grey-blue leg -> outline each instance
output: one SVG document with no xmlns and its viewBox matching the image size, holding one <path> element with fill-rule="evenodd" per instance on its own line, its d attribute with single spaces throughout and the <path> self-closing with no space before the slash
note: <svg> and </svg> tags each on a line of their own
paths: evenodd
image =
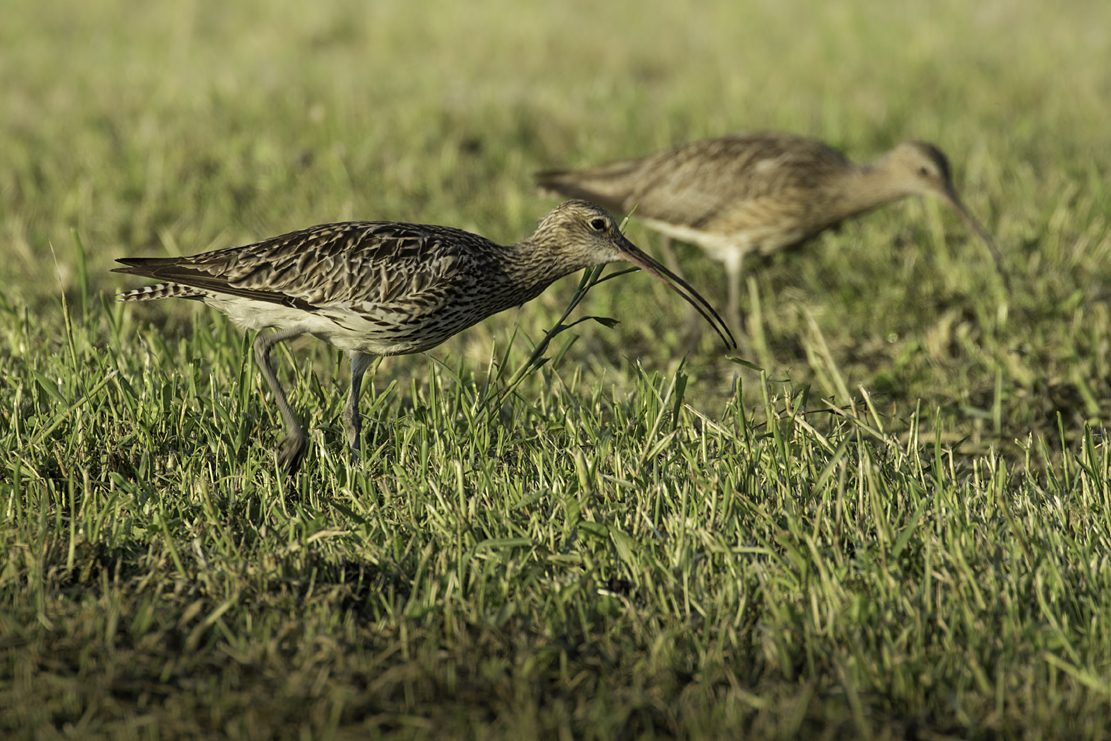
<svg viewBox="0 0 1111 741">
<path fill-rule="evenodd" d="M 745 334 L 745 321 L 740 308 L 741 294 L 741 279 L 743 262 L 745 255 L 745 251 L 741 249 L 733 249 L 726 254 L 725 269 L 728 282 L 728 301 L 726 317 L 732 331 L 740 336 Z"/>
<path fill-rule="evenodd" d="M 254 352 L 256 361 L 277 402 L 287 433 L 281 444 L 282 448 L 278 459 L 279 465 L 287 470 L 290 475 L 294 474 L 299 468 L 307 446 L 307 437 L 292 412 L 285 392 L 277 377 L 269 359 L 270 351 L 277 343 L 304 334 L 304 329 L 297 327 L 263 333 L 258 333 L 254 343 Z"/>
<path fill-rule="evenodd" d="M 342 420 L 349 445 L 351 464 L 356 464 L 359 460 L 361 423 L 361 417 L 359 413 L 359 401 L 363 376 L 377 356 L 356 352 L 348 352 L 351 363 L 351 381 L 348 399 L 343 412 Z"/>
</svg>

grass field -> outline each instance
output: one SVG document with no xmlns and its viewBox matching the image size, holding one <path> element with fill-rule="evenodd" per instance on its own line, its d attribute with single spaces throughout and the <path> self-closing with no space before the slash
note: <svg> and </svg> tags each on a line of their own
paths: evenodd
<svg viewBox="0 0 1111 741">
<path fill-rule="evenodd" d="M 1111 292 L 1111 7 L 1105 0 L 905 3 L 701 2 L 259 2 L 10 1 L 0 23 L 0 470 L 0 734 L 20 738 L 1089 738 L 1111 737 Z M 688 353 L 681 300 L 641 273 L 597 284 L 571 316 L 615 317 L 615 329 L 587 321 L 556 337 L 539 368 L 526 365 L 531 350 L 567 307 L 582 275 L 569 276 L 526 307 L 490 319 L 426 355 L 383 360 L 364 391 L 365 465 L 347 465 L 341 422 L 347 360 L 311 339 L 275 355 L 312 442 L 302 473 L 291 480 L 274 472 L 281 421 L 250 358 L 250 340 L 217 313 L 189 302 L 121 306 L 112 293 L 142 283 L 108 273 L 116 256 L 184 254 L 244 243 L 329 220 L 381 218 L 453 225 L 508 243 L 529 234 L 553 203 L 531 190 L 533 171 L 599 163 L 729 131 L 778 128 L 821 138 L 862 161 L 909 137 L 933 141 L 951 156 L 961 196 L 999 241 L 1014 286 L 1006 291 L 982 245 L 937 202 L 913 199 L 877 212 L 796 252 L 749 264 L 747 366 L 729 360 L 709 331 Z M 726 295 L 720 268 L 691 247 L 680 253 L 687 278 L 719 307 Z M 632 219 L 627 236 L 652 253 L 659 238 Z M 489 401 L 519 370 L 528 374 L 501 403 Z"/>
</svg>

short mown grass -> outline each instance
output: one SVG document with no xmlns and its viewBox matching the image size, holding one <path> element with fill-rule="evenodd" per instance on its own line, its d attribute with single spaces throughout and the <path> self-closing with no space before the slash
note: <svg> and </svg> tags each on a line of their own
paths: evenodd
<svg viewBox="0 0 1111 741">
<path fill-rule="evenodd" d="M 1077 446 L 1034 440 L 1017 468 L 995 456 L 962 458 L 913 416 L 906 442 L 883 432 L 884 419 L 862 406 L 859 419 L 785 387 L 762 384 L 767 404 L 747 411 L 736 395 L 712 416 L 684 401 L 690 378 L 683 366 L 669 377 L 631 365 L 628 395 L 583 385 L 576 368 L 546 365 L 499 406 L 480 408 L 487 381 L 436 363 L 404 381 L 379 378 L 363 403 L 371 421 L 363 467 L 348 466 L 338 419 L 343 396 L 298 363 L 295 393 L 315 435 L 307 471 L 290 482 L 273 470 L 277 423 L 236 332 L 219 317 L 196 325 L 190 338 L 174 342 L 146 328 L 118 352 L 96 352 L 106 337 L 128 332 L 129 309 L 97 303 L 86 324 L 50 341 L 8 305 L 2 315 L 8 340 L 52 347 L 6 379 L 16 389 L 6 435 L 4 610 L 6 728 L 141 735 L 222 734 L 253 736 L 401 731 L 421 735 L 665 735 L 917 733 L 1099 735 L 1111 710 L 1107 681 L 1111 462 L 1101 439 L 1086 431 Z"/>
<path fill-rule="evenodd" d="M 13 2 L 0 25 L 0 456 L 0 732 L 17 737 L 943 738 L 1106 738 L 1111 722 L 1111 315 L 1108 310 L 1111 17 L 1105 2 L 907 5 L 776 3 L 329 3 L 145 4 L 114 0 L 94 6 Z M 724 356 L 712 332 L 691 339 L 679 299 L 641 273 L 598 283 L 568 318 L 613 317 L 616 327 L 588 320 L 556 336 L 537 360 L 532 351 L 567 308 L 583 276 L 569 276 L 532 303 L 484 322 L 428 354 L 382 360 L 365 386 L 363 465 L 349 466 L 340 421 L 348 365 L 340 353 L 309 338 L 274 355 L 312 442 L 301 474 L 289 479 L 275 471 L 281 420 L 251 360 L 250 339 L 214 311 L 187 302 L 122 306 L 111 294 L 136 285 L 108 272 L 116 256 L 197 253 L 336 219 L 390 219 L 458 225 L 506 243 L 528 234 L 552 203 L 531 192 L 531 172 L 639 155 L 696 138 L 749 128 L 781 128 L 819 137 L 863 160 L 908 137 L 936 141 L 952 158 L 961 195 L 1003 246 L 1012 291 L 959 220 L 928 199 L 887 207 L 798 251 L 750 266 L 745 364 Z M 718 306 L 726 292 L 720 268 L 691 248 L 680 253 L 686 277 Z M 632 217 L 627 234 L 651 252 L 659 239 Z"/>
</svg>

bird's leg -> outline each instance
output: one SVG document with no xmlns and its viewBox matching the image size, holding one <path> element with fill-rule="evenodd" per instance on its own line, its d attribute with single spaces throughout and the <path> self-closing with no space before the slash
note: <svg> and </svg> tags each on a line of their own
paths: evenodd
<svg viewBox="0 0 1111 741">
<path fill-rule="evenodd" d="M 279 465 L 287 470 L 290 475 L 295 474 L 300 465 L 307 446 L 307 437 L 292 412 L 285 392 L 270 362 L 269 355 L 271 350 L 277 343 L 303 334 L 304 330 L 300 326 L 271 332 L 257 334 L 254 344 L 255 359 L 277 402 L 287 433 L 281 444 L 282 448 L 278 459 Z"/>
<path fill-rule="evenodd" d="M 726 316 L 732 330 L 740 336 L 745 334 L 743 317 L 740 307 L 740 284 L 741 270 L 745 253 L 743 249 L 731 249 L 726 252 L 724 263 L 728 284 L 728 302 Z"/>
<path fill-rule="evenodd" d="M 359 401 L 363 376 L 372 363 L 376 356 L 352 351 L 349 355 L 351 362 L 351 381 L 348 399 L 343 412 L 342 419 L 350 450 L 350 458 L 352 465 L 358 464 L 360 448 L 361 417 L 359 413 Z"/>
<path fill-rule="evenodd" d="M 685 339 L 682 344 L 685 352 L 693 351 L 697 345 L 702 332 L 701 317 L 696 308 L 687 302 L 684 314 L 684 333 Z M 660 253 L 667 268 L 673 273 L 681 278 L 685 279 L 674 250 L 674 240 L 666 235 L 661 235 Z"/>
</svg>

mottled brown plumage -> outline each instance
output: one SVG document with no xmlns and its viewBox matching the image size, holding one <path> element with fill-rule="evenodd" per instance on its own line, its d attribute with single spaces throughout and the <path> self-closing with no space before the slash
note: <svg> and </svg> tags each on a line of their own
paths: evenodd
<svg viewBox="0 0 1111 741">
<path fill-rule="evenodd" d="M 313 335 L 347 352 L 352 362 L 352 380 L 343 419 L 353 461 L 357 460 L 360 429 L 358 399 L 363 375 L 375 357 L 422 352 L 491 315 L 533 299 L 557 279 L 577 270 L 622 259 L 656 276 L 693 304 L 729 346 L 736 347 L 730 332 L 713 308 L 690 286 L 625 239 L 607 212 L 587 201 L 570 200 L 552 210 L 531 237 L 515 245 L 501 246 L 474 234 L 447 227 L 384 222 L 351 222 L 321 225 L 249 245 L 178 258 L 123 258 L 117 272 L 151 277 L 164 283 L 119 294 L 120 301 L 140 301 L 175 297 L 201 300 L 229 316 L 237 325 L 250 330 L 275 329 L 258 335 L 254 345 L 256 360 L 276 399 L 288 432 L 278 461 L 292 473 L 299 467 L 307 442 L 268 359 L 274 344 L 305 333 Z"/>
<path fill-rule="evenodd" d="M 902 143 L 869 165 L 857 165 L 819 141 L 780 132 L 754 132 L 698 141 L 645 158 L 578 170 L 553 170 L 536 175 L 540 188 L 565 196 L 589 199 L 618 212 L 630 213 L 667 237 L 694 243 L 725 265 L 729 283 L 728 316 L 735 329 L 740 329 L 740 274 L 744 256 L 751 251 L 766 255 L 799 244 L 848 219 L 910 195 L 934 194 L 960 215 L 990 249 L 1002 275 L 1002 263 L 993 241 L 960 201 L 951 181 L 949 162 L 935 146 L 915 141 Z"/>
</svg>

